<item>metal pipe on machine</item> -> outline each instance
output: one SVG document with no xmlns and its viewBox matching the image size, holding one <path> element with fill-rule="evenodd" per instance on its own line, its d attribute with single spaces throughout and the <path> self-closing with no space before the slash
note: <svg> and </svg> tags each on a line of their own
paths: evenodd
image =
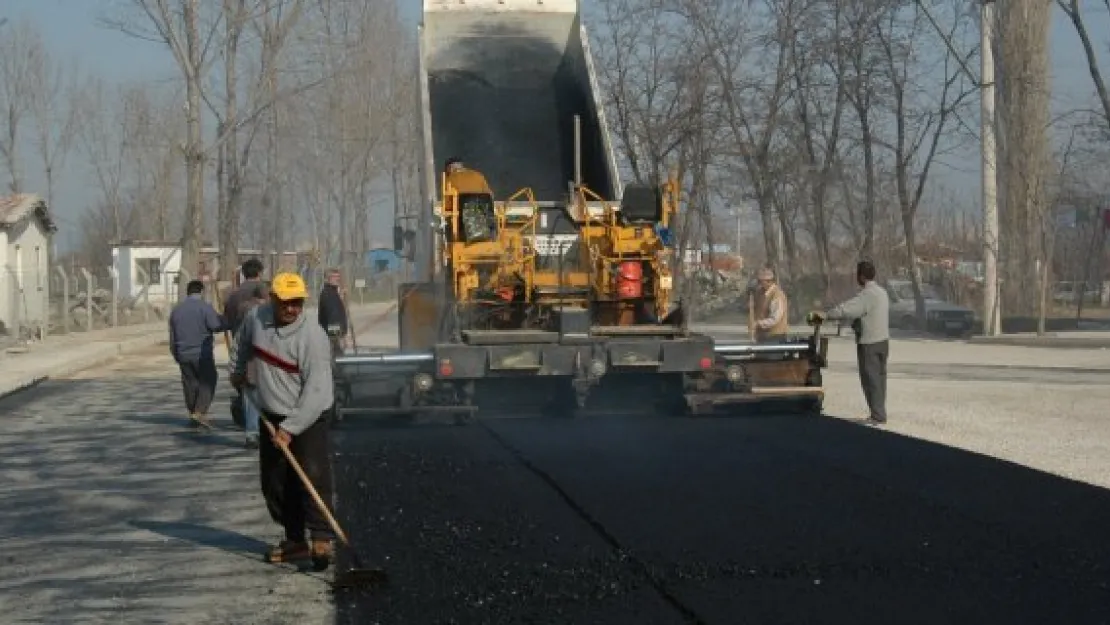
<svg viewBox="0 0 1110 625">
<path fill-rule="evenodd" d="M 762 353 L 802 353 L 807 352 L 811 347 L 807 344 L 721 344 L 719 343 L 714 345 L 714 351 L 719 354 L 736 355 Z"/>
<path fill-rule="evenodd" d="M 340 356 L 335 359 L 335 364 L 340 366 L 349 365 L 392 364 L 415 364 L 431 362 L 435 359 L 433 353 L 413 353 L 411 354 L 378 354 L 348 355 Z"/>
</svg>

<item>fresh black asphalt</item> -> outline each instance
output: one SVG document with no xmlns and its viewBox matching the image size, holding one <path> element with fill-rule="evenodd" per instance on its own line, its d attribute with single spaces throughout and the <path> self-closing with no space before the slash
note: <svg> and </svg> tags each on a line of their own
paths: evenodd
<svg viewBox="0 0 1110 625">
<path fill-rule="evenodd" d="M 347 421 L 336 428 L 337 507 L 364 561 L 386 567 L 392 586 L 372 593 L 336 590 L 337 623 L 615 623 L 848 623 L 1006 623 L 1110 623 L 1110 492 L 978 455 L 831 418 L 776 415 L 732 418 L 603 417 L 576 419 L 486 419 L 467 426 L 406 426 Z"/>
</svg>

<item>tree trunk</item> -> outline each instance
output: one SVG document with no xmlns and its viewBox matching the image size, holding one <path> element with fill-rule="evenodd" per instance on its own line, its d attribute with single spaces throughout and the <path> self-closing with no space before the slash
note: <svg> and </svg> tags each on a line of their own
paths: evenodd
<svg viewBox="0 0 1110 625">
<path fill-rule="evenodd" d="M 225 79 L 225 127 L 219 136 L 228 133 L 225 142 L 221 146 L 220 166 L 225 170 L 223 202 L 219 203 L 218 238 L 221 280 L 231 280 L 239 264 L 238 246 L 239 242 L 238 226 L 242 184 L 240 171 L 238 137 L 238 88 L 237 65 L 238 46 L 242 24 L 241 11 L 235 2 L 225 2 L 224 13 L 226 36 L 224 51 Z"/>
<path fill-rule="evenodd" d="M 181 268 L 196 278 L 199 272 L 199 250 L 203 227 L 203 193 L 204 163 L 201 90 L 199 73 L 201 62 L 201 44 L 198 32 L 198 0 L 189 0 L 183 4 L 183 15 L 186 31 L 186 45 L 189 63 L 186 79 L 187 86 L 186 117 L 187 126 L 186 155 L 187 184 L 186 191 L 186 216 L 181 243 Z M 184 298 L 187 289 L 180 288 L 179 297 Z"/>
</svg>

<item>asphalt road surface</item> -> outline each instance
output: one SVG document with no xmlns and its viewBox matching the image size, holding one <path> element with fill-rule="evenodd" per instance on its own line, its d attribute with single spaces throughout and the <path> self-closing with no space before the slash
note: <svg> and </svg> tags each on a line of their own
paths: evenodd
<svg viewBox="0 0 1110 625">
<path fill-rule="evenodd" d="M 601 417 L 582 419 L 502 419 L 462 427 L 429 425 L 417 427 L 345 422 L 336 431 L 337 509 L 365 563 L 387 567 L 393 584 L 376 594 L 331 590 L 324 576 L 263 564 L 263 546 L 280 536 L 258 494 L 256 458 L 241 448 L 242 433 L 227 427 L 202 436 L 186 431 L 173 364 L 159 350 L 64 380 L 51 381 L 0 402 L 0 546 L 0 621 L 7 623 L 637 623 L 1053 623 L 1110 623 L 1110 491 L 991 458 L 837 419 L 782 415 L 719 419 Z"/>
<path fill-rule="evenodd" d="M 395 583 L 386 593 L 338 596 L 338 623 L 1104 623 L 1110 621 L 1110 494 L 1103 490 L 985 457 L 894 435 L 842 420 L 780 416 L 737 419 L 682 419 L 496 420 L 465 428 L 388 429 L 361 427 L 340 434 L 342 519 L 355 528 L 361 557 L 387 566 Z"/>
</svg>

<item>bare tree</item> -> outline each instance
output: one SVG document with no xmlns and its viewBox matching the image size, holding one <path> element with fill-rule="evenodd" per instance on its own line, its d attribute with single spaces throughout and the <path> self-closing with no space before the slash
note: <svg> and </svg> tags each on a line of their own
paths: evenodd
<svg viewBox="0 0 1110 625">
<path fill-rule="evenodd" d="M 77 119 L 76 98 L 77 94 L 76 69 L 69 71 L 51 58 L 41 40 L 37 39 L 34 46 L 39 51 L 31 56 L 29 71 L 29 91 L 27 95 L 35 124 L 34 129 L 40 163 L 45 179 L 46 189 L 45 194 L 48 207 L 54 205 L 56 176 L 63 167 L 76 141 Z"/>
<path fill-rule="evenodd" d="M 31 97 L 33 82 L 33 69 L 39 56 L 45 54 L 40 35 L 31 23 L 21 20 L 0 31 L 0 156 L 7 170 L 9 182 L 8 186 L 11 193 L 20 193 L 23 189 L 23 166 L 20 150 L 22 139 L 21 130 L 27 115 L 31 114 L 33 103 Z"/>
<path fill-rule="evenodd" d="M 768 262 L 777 264 L 782 258 L 777 233 L 791 230 L 781 213 L 776 213 L 775 190 L 778 176 L 780 131 L 792 93 L 791 82 L 793 75 L 791 44 L 800 31 L 799 17 L 804 10 L 804 0 L 765 0 L 744 11 L 735 0 L 714 0 L 707 2 L 688 0 L 681 4 L 701 42 L 717 78 L 723 124 L 730 138 L 726 153 L 739 157 L 751 192 L 758 205 L 762 222 L 765 253 Z M 792 264 L 794 254 L 790 253 L 788 262 Z"/>
<path fill-rule="evenodd" d="M 223 120 L 215 137 L 206 143 L 202 120 L 202 107 L 206 101 L 211 105 L 205 86 L 205 79 L 216 58 L 214 51 L 227 31 L 221 27 L 227 14 L 242 18 L 237 5 L 214 4 L 209 0 L 130 0 L 133 14 L 105 19 L 104 23 L 133 37 L 162 44 L 169 48 L 182 75 L 186 91 L 185 105 L 186 135 L 182 147 L 186 168 L 186 215 L 182 238 L 182 266 L 196 268 L 200 241 L 204 231 L 204 167 L 208 161 L 234 133 L 256 121 L 281 98 L 312 87 L 304 84 L 288 91 L 273 90 L 274 72 L 263 71 L 266 97 L 255 103 L 253 109 L 244 113 L 235 108 L 234 121 Z M 303 0 L 259 0 L 257 7 L 263 44 L 263 63 L 274 61 L 299 13 Z M 221 226 L 221 239 L 236 237 L 235 216 L 225 213 Z M 229 259 L 239 241 L 220 241 Z M 241 34 L 242 24 L 236 21 L 230 31 L 237 37 Z M 287 8 L 294 17 L 290 21 L 280 16 Z M 225 263 L 223 269 L 230 272 L 236 263 Z"/>
<path fill-rule="evenodd" d="M 1081 10 L 1084 3 L 1080 0 L 1056 0 L 1057 4 L 1071 22 L 1083 48 L 1089 74 L 1095 87 L 1096 95 L 1101 106 L 1101 117 L 1107 131 L 1110 131 L 1110 91 L 1102 74 L 1099 61 L 1099 54 L 1094 47 L 1086 21 Z M 1110 2 L 1103 0 L 1103 4 L 1110 10 Z"/>
<path fill-rule="evenodd" d="M 999 196 L 1002 231 L 1000 257 L 1002 261 L 1003 295 L 1006 309 L 1030 315 L 1036 311 L 1035 299 L 1028 295 L 1037 292 L 1036 283 L 1040 274 L 1035 268 L 1045 257 L 1039 243 L 1044 239 L 1040 231 L 1044 222 L 1042 216 L 1047 207 L 1047 185 L 1052 171 L 1049 145 L 1048 34 L 1051 22 L 1051 4 L 1037 0 L 1011 0 L 998 6 L 998 39 L 995 45 L 1000 51 L 998 62 L 998 111 L 1001 147 Z"/>
<path fill-rule="evenodd" d="M 921 8 L 913 5 L 905 18 L 903 11 L 891 11 L 876 25 L 876 34 L 885 58 L 886 78 L 889 82 L 895 137 L 888 144 L 893 154 L 898 201 L 918 320 L 925 321 L 925 307 L 921 288 L 922 278 L 916 255 L 917 235 L 916 220 L 929 175 L 954 128 L 953 120 L 976 90 L 962 70 L 969 58 L 957 58 L 953 49 L 937 43 L 937 38 L 927 35 L 933 30 Z M 962 21 L 958 13 L 952 18 L 950 30 L 941 36 L 950 41 L 957 37 Z M 927 49 L 940 50 L 931 59 Z"/>
</svg>

